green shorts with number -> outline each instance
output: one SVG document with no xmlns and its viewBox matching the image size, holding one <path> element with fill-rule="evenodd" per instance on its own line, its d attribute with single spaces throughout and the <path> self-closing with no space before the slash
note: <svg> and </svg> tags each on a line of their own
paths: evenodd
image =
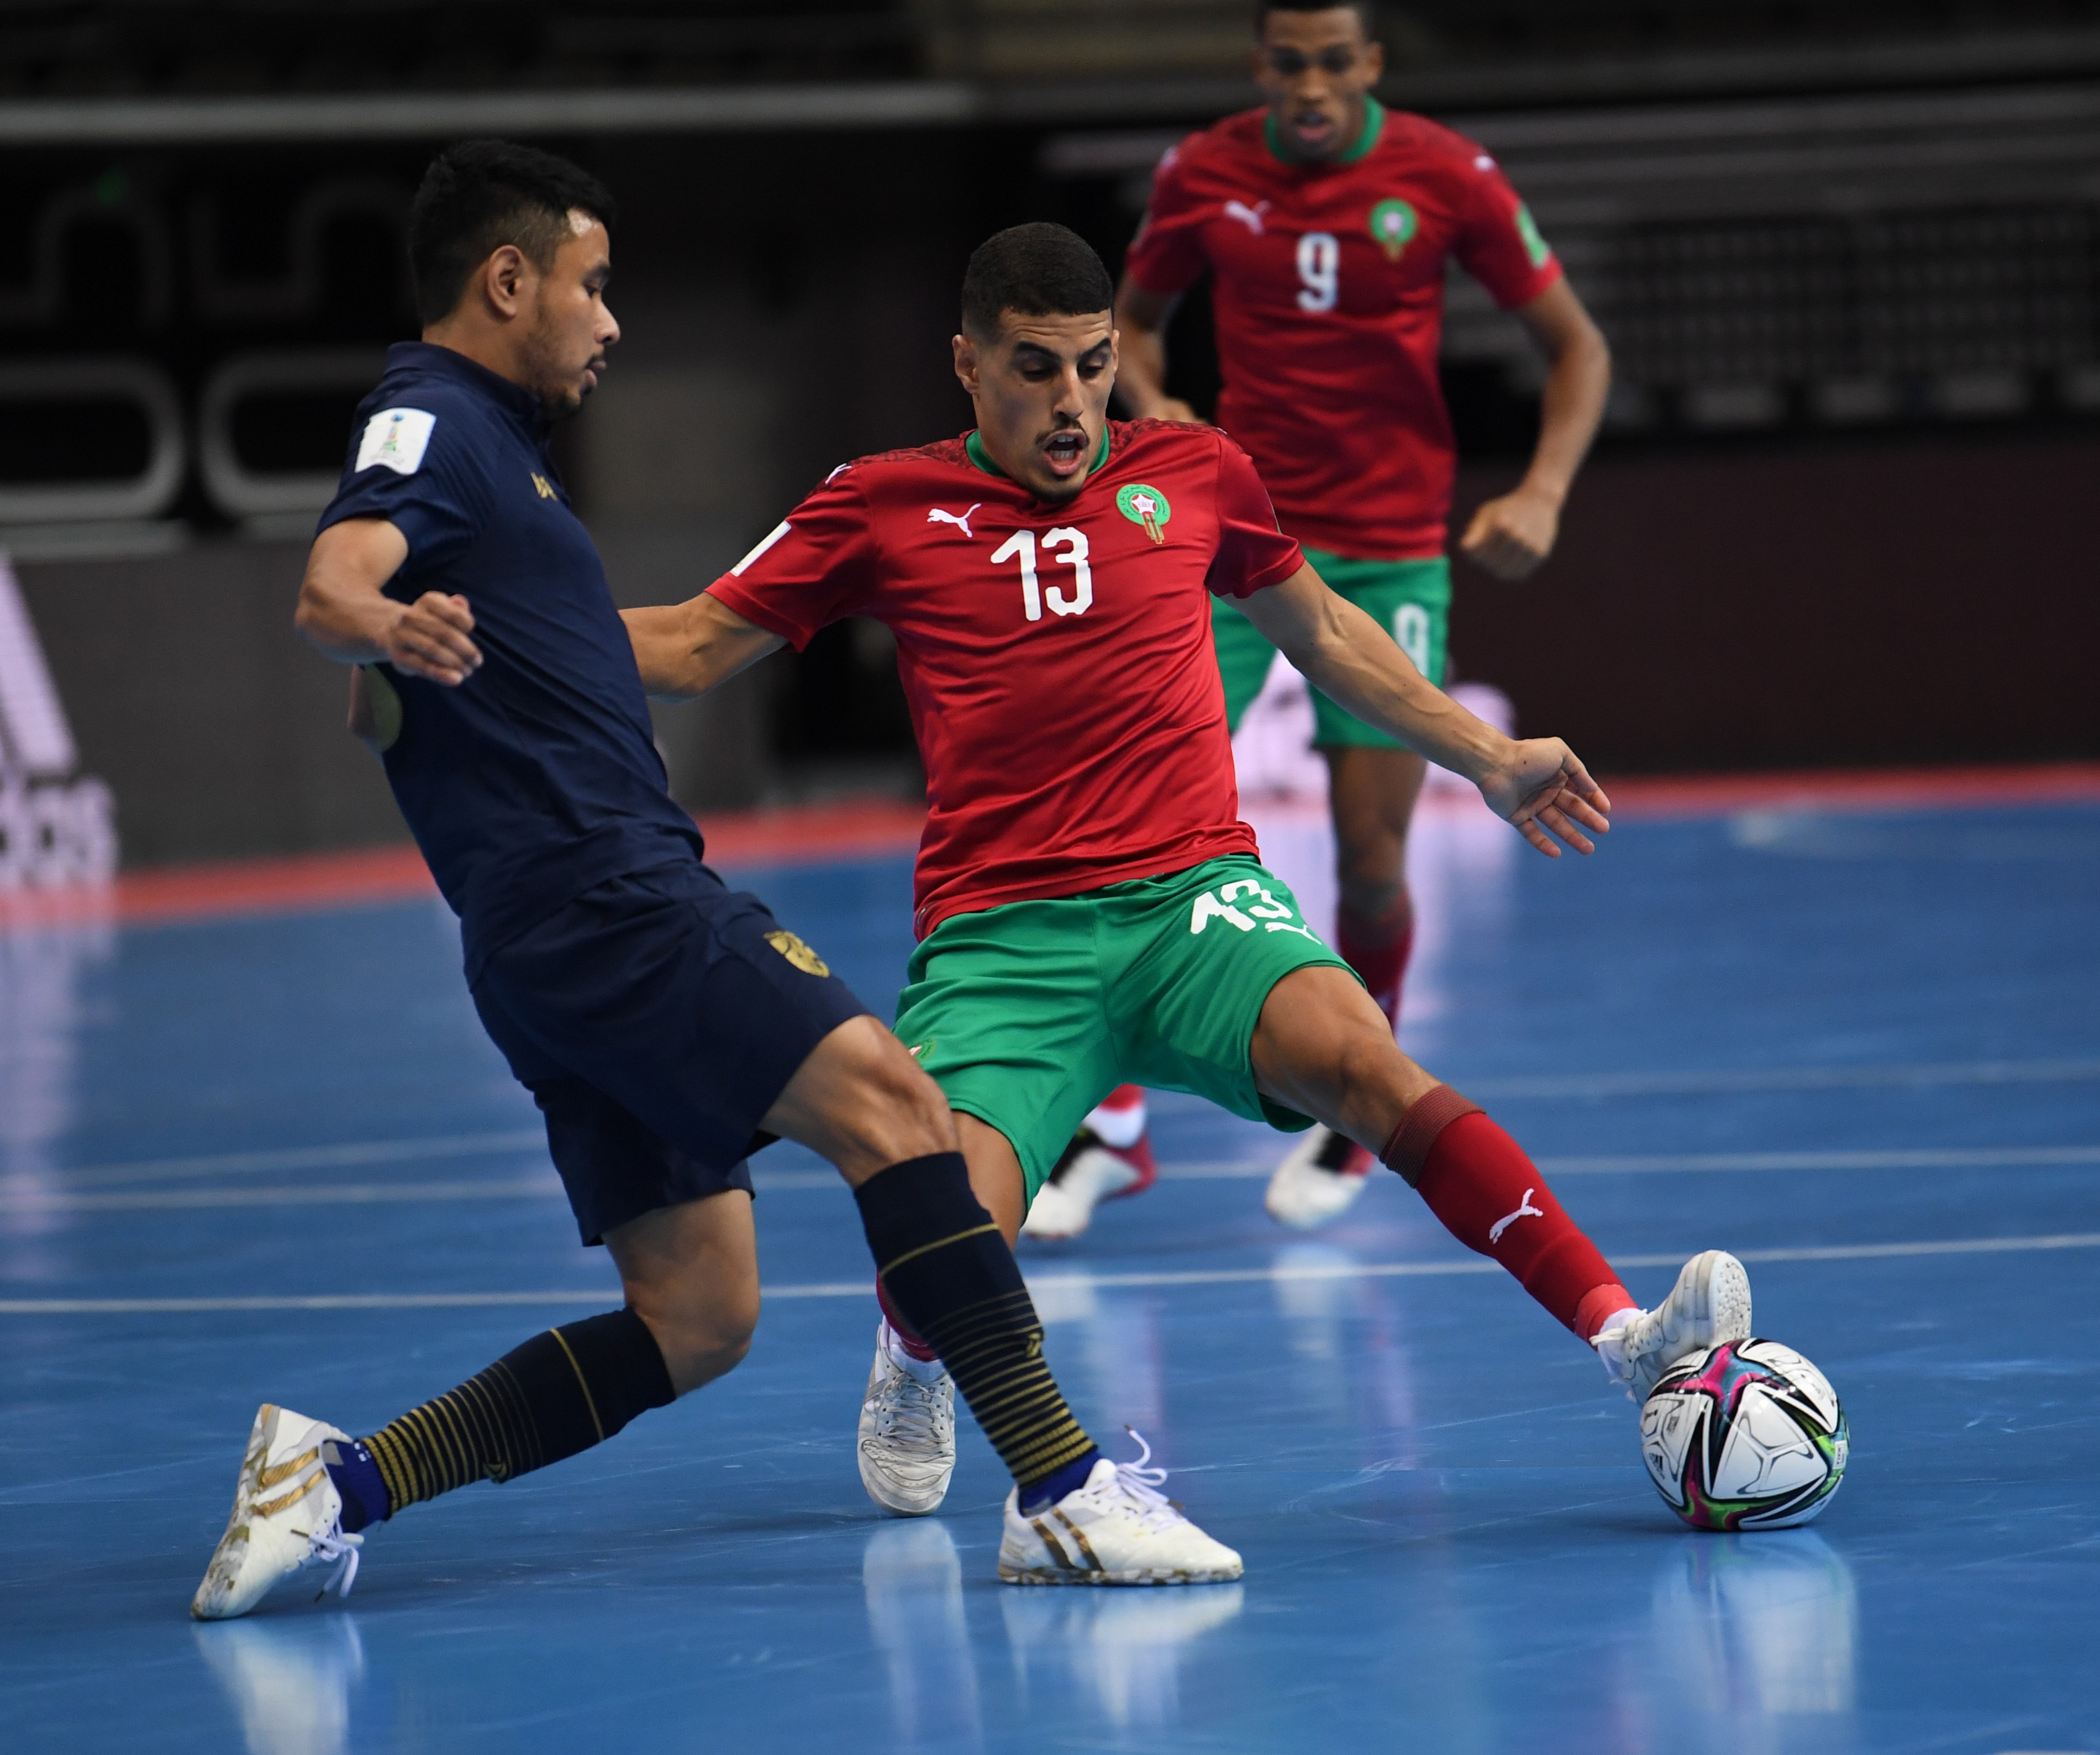
<svg viewBox="0 0 2100 1755">
<path fill-rule="evenodd" d="M 1118 1084 L 1200 1094 L 1236 1114 L 1293 1132 L 1311 1125 L 1309 1118 L 1266 1101 L 1255 1090 L 1250 1049 L 1263 1003 L 1280 979 L 1306 966 L 1348 966 L 1306 925 L 1290 890 L 1251 856 L 1234 855 L 1168 876 L 1118 883 L 1071 897 L 1014 903 L 946 919 L 915 948 L 894 1028 L 958 1110 L 977 1116 L 1004 1134 L 1018 1153 L 1031 1202 L 1087 1113 Z"/>
<path fill-rule="evenodd" d="M 1449 559 L 1375 560 L 1343 557 L 1306 545 L 1304 556 L 1332 590 L 1361 608 L 1388 632 L 1429 682 L 1440 687 L 1445 677 L 1451 586 Z M 1213 637 L 1225 692 L 1229 726 L 1234 730 L 1268 677 L 1276 650 L 1241 611 L 1227 599 L 1213 599 Z M 1359 746 L 1395 750 L 1405 747 L 1390 736 L 1361 723 L 1315 688 L 1316 747 Z"/>
</svg>

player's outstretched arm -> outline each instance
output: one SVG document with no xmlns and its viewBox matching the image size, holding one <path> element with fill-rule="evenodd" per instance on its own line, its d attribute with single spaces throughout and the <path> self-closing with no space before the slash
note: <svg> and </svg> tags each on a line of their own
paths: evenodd
<svg viewBox="0 0 2100 1755">
<path fill-rule="evenodd" d="M 703 694 L 787 644 L 783 639 L 747 621 L 711 594 L 704 593 L 682 603 L 621 611 L 632 642 L 645 691 L 651 696 L 670 699 L 690 699 Z"/>
<path fill-rule="evenodd" d="M 1432 761 L 1473 781 L 1495 812 L 1513 824 L 1540 851 L 1558 857 L 1555 838 L 1585 855 L 1595 850 L 1585 832 L 1608 832 L 1609 800 L 1573 753 L 1558 739 L 1511 740 L 1429 683 L 1375 620 L 1330 590 L 1308 564 L 1278 586 L 1256 592 L 1239 604 L 1249 618 L 1312 684 L 1361 719 L 1402 741 Z"/>
<path fill-rule="evenodd" d="M 429 591 L 407 605 L 386 595 L 383 588 L 408 557 L 408 542 L 399 529 L 387 519 L 346 519 L 322 532 L 312 546 L 295 613 L 295 626 L 302 637 L 331 659 L 351 665 L 385 661 L 403 671 L 452 687 L 463 683 L 481 665 L 482 656 L 470 636 L 474 621 L 462 596 Z"/>
</svg>

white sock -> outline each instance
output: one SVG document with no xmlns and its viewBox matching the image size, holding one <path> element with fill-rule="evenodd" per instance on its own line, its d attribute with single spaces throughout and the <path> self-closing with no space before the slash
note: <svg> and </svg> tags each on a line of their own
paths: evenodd
<svg viewBox="0 0 2100 1755">
<path fill-rule="evenodd" d="M 1590 1341 L 1612 1382 L 1622 1384 L 1630 1381 L 1630 1373 L 1623 1345 L 1622 1332 L 1645 1312 L 1629 1306 L 1610 1315 Z"/>
<path fill-rule="evenodd" d="M 1122 1107 L 1098 1106 L 1088 1113 L 1083 1125 L 1093 1132 L 1104 1145 L 1122 1151 L 1135 1147 L 1145 1132 L 1147 1122 L 1147 1103 L 1141 1099 Z"/>
<path fill-rule="evenodd" d="M 922 1385 L 932 1385 L 945 1375 L 945 1367 L 938 1359 L 931 1361 L 919 1359 L 907 1351 L 885 1319 L 881 1323 L 880 1333 L 880 1343 L 889 1358 L 895 1364 Z"/>
</svg>

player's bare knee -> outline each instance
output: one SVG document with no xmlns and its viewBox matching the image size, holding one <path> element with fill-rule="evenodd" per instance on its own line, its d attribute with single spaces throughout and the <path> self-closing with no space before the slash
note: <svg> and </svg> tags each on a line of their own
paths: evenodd
<svg viewBox="0 0 2100 1755">
<path fill-rule="evenodd" d="M 890 1163 L 957 1149 L 953 1118 L 942 1091 L 893 1035 L 868 1018 L 849 1041 L 841 1041 L 832 1071 L 833 1083 L 827 1095 L 827 1121 L 833 1139 L 832 1155 L 850 1181 L 857 1183 Z"/>
<path fill-rule="evenodd" d="M 678 1337 L 675 1357 L 667 1352 L 666 1365 L 676 1392 L 682 1395 L 728 1374 L 747 1358 L 751 1343 L 751 1333 L 700 1329 Z"/>
<path fill-rule="evenodd" d="M 748 1316 L 741 1313 L 721 1313 L 709 1321 L 693 1338 L 698 1344 L 690 1349 L 710 1366 L 710 1377 L 724 1375 L 748 1358 L 757 1327 L 756 1301 Z"/>
<path fill-rule="evenodd" d="M 758 1320 L 760 1298 L 754 1282 L 682 1293 L 629 1284 L 628 1304 L 649 1328 L 657 1342 L 674 1390 L 680 1396 L 733 1370 L 748 1354 Z"/>
<path fill-rule="evenodd" d="M 1396 858 L 1393 850 L 1383 847 L 1350 860 L 1345 854 L 1338 862 L 1338 886 L 1342 905 L 1352 913 L 1370 919 L 1383 919 L 1401 906 L 1407 893 L 1404 873 L 1404 846 L 1401 842 Z"/>
<path fill-rule="evenodd" d="M 898 1069 L 898 1082 L 893 1094 L 901 1125 L 913 1138 L 914 1143 L 922 1148 L 915 1155 L 958 1150 L 957 1132 L 954 1116 L 939 1085 L 907 1054 L 903 1065 Z"/>
</svg>

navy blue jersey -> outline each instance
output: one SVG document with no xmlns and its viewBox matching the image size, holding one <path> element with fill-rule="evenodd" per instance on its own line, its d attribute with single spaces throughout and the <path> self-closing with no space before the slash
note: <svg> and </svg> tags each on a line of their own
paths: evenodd
<svg viewBox="0 0 2100 1755">
<path fill-rule="evenodd" d="M 384 759 L 395 796 L 446 899 L 461 917 L 470 980 L 491 951 L 606 879 L 698 857 L 701 840 L 693 821 L 669 797 L 629 639 L 611 599 L 601 561 L 546 454 L 546 424 L 536 396 L 443 347 L 411 343 L 390 348 L 385 377 L 360 405 L 341 485 L 319 528 L 355 518 L 385 519 L 402 531 L 410 552 L 386 591 L 404 603 L 434 590 L 465 598 L 483 665 L 456 689 L 381 666 L 402 699 L 402 730 Z"/>
</svg>

